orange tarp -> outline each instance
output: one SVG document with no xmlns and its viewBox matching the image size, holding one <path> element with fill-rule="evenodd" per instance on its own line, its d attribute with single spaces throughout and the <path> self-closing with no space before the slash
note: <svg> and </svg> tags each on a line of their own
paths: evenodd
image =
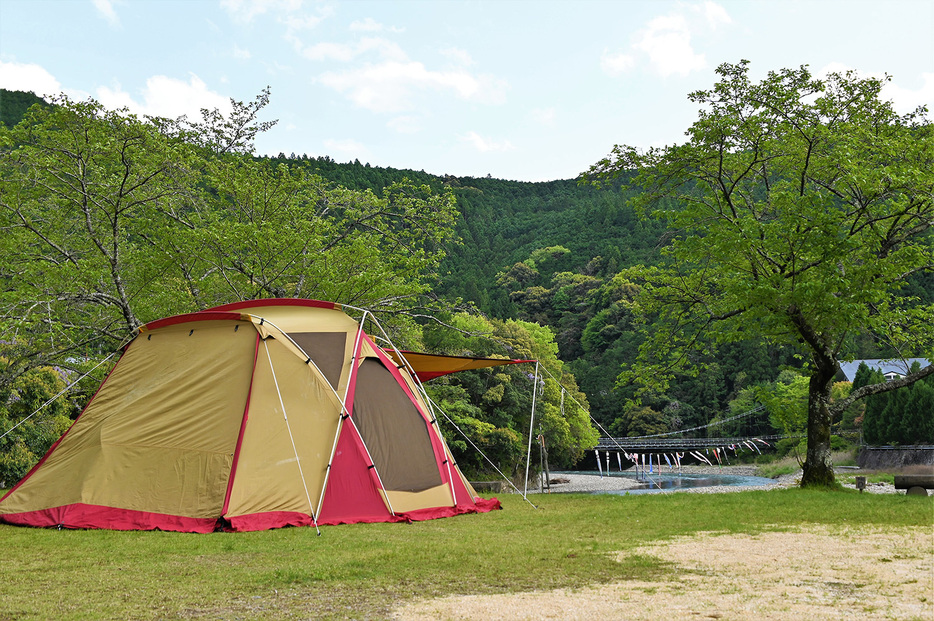
<svg viewBox="0 0 934 621">
<path fill-rule="evenodd" d="M 513 364 L 533 362 L 535 360 L 484 358 L 440 355 L 410 352 L 400 352 L 420 381 L 424 381 L 455 372 Z M 399 365 L 403 365 L 398 352 L 389 349 L 386 353 Z"/>
</svg>

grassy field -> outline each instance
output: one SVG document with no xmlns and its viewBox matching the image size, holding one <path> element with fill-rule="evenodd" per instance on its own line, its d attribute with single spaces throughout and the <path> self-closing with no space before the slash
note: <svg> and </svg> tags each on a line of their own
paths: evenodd
<svg viewBox="0 0 934 621">
<path fill-rule="evenodd" d="M 793 528 L 805 524 L 880 527 L 931 526 L 934 521 L 934 498 L 789 489 L 718 494 L 684 494 L 627 496 L 554 494 L 534 497 L 537 510 L 515 495 L 502 496 L 504 511 L 417 523 L 322 527 L 320 538 L 312 528 L 295 528 L 253 533 L 200 535 L 157 532 L 64 531 L 0 526 L 3 576 L 0 586 L 0 619 L 178 619 L 385 618 L 396 604 L 417 596 L 437 596 L 455 593 L 497 593 L 548 589 L 662 576 L 671 569 L 654 557 L 627 554 L 621 563 L 613 553 L 657 541 L 701 531 L 755 533 Z"/>
</svg>

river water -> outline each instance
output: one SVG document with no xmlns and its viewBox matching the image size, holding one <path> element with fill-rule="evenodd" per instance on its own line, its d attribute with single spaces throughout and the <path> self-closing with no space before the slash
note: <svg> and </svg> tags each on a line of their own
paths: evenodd
<svg viewBox="0 0 934 621">
<path fill-rule="evenodd" d="M 710 487 L 719 487 L 768 486 L 777 483 L 774 479 L 747 475 L 725 474 L 661 472 L 657 473 L 613 472 L 609 476 L 613 478 L 623 478 L 637 484 L 626 489 L 598 491 L 593 493 L 605 493 L 621 495 L 630 494 L 643 494 L 669 490 Z M 581 474 L 599 476 L 599 472 L 577 472 Z"/>
</svg>

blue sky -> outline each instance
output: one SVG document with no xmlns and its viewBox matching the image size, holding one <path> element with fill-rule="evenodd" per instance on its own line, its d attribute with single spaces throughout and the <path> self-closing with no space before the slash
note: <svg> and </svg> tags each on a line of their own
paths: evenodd
<svg viewBox="0 0 934 621">
<path fill-rule="evenodd" d="M 111 109 L 125 106 L 135 113 L 198 118 L 199 108 L 227 107 L 230 98 L 249 102 L 268 84 L 273 94 L 265 118 L 280 123 L 257 141 L 258 153 L 293 153 L 445 174 L 537 181 L 574 178 L 620 143 L 644 147 L 678 142 L 697 114 L 686 94 L 713 85 L 718 63 L 749 59 L 756 79 L 769 70 L 808 64 L 815 73 L 853 68 L 863 75 L 894 76 L 885 93 L 903 113 L 923 104 L 934 108 L 934 0 L 574 1 L 473 1 L 151 0 L 0 0 L 0 88 L 96 98 Z"/>
</svg>

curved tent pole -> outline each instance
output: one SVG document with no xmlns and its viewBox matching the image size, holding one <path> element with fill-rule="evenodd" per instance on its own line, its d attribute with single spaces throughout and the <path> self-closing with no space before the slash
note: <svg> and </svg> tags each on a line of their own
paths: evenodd
<svg viewBox="0 0 934 621">
<path fill-rule="evenodd" d="M 341 400 L 342 407 L 325 474 L 318 510 L 321 510 L 339 438 L 345 420 L 350 420 L 364 448 L 368 460 L 373 467 L 379 486 L 382 490 L 391 515 L 396 516 L 380 476 L 363 438 L 351 417 L 349 410 L 346 405 L 351 387 L 353 385 L 357 366 L 356 362 L 359 360 L 362 343 L 363 330 L 362 325 L 368 311 L 364 311 L 364 316 L 360 321 L 355 339 L 351 361 L 350 372 L 344 396 Z"/>
<path fill-rule="evenodd" d="M 314 507 L 311 501 L 310 496 L 306 482 L 290 425 L 287 413 L 280 390 L 266 339 L 263 339 L 263 342 L 280 405 L 289 435 L 300 476 L 302 481 L 311 517 L 317 532 L 320 536 L 320 530 L 318 526 Z"/>
<path fill-rule="evenodd" d="M 319 515 L 322 507 L 330 471 L 342 425 L 343 419 L 350 414 L 346 404 L 347 392 L 351 383 L 348 380 L 348 387 L 343 398 L 330 383 L 322 371 L 304 349 L 287 333 L 272 322 L 262 317 L 251 315 L 251 319 L 259 319 L 259 325 L 269 325 L 291 343 L 305 358 L 306 365 L 314 368 L 334 395 L 340 405 L 339 419 L 326 470 L 320 493 L 318 504 L 312 515 L 313 520 Z M 359 344 L 355 343 L 354 358 L 358 355 Z"/>
<path fill-rule="evenodd" d="M 343 425 L 343 421 L 350 416 L 349 410 L 346 406 L 348 396 L 354 373 L 354 368 L 359 355 L 359 349 L 361 345 L 361 330 L 358 329 L 353 348 L 351 360 L 350 371 L 348 375 L 348 380 L 344 395 L 340 400 L 341 404 L 341 410 L 327 465 L 322 486 L 322 492 L 319 499 L 318 510 L 320 512 L 323 505 L 323 501 L 329 480 L 330 473 L 338 442 Z"/>
<path fill-rule="evenodd" d="M 363 437 L 348 411 L 346 416 L 342 416 L 342 420 L 345 419 L 349 420 L 355 431 L 365 452 L 368 461 L 376 477 L 379 487 L 383 492 L 383 496 L 391 515 L 396 515 L 384 484 L 375 463 Z M 351 364 L 351 373 L 348 380 L 347 391 L 345 394 L 345 401 L 349 392 L 351 386 L 355 382 L 355 378 L 358 368 L 357 362 L 360 358 L 360 354 L 364 333 L 363 323 L 368 315 L 372 317 L 372 314 L 364 310 L 364 314 L 359 323 L 355 343 L 355 349 Z M 335 443 L 334 450 L 336 450 L 336 438 Z"/>
<path fill-rule="evenodd" d="M 325 382 L 339 401 L 341 408 L 341 414 L 326 473 L 319 500 L 319 510 L 326 490 L 327 481 L 336 447 L 342 421 L 346 418 L 350 418 L 350 413 L 346 403 L 353 377 L 356 372 L 355 362 L 359 357 L 359 350 L 362 344 L 363 322 L 367 315 L 373 315 L 364 309 L 364 315 L 358 324 L 357 339 L 351 367 L 351 372 L 344 398 L 339 395 L 334 387 L 325 378 Z M 325 377 L 315 362 L 287 333 L 273 323 L 259 316 L 259 325 L 268 324 L 285 337 L 306 359 L 306 364 L 313 366 L 323 378 Z M 396 515 L 392 507 L 377 468 L 373 462 L 372 457 L 358 429 L 354 426 L 368 459 L 373 467 L 380 488 L 383 492 L 391 515 Z M 258 316 L 250 316 L 254 318 Z"/>
<path fill-rule="evenodd" d="M 445 451 L 445 459 L 448 476 L 449 486 L 452 496 L 453 506 L 457 506 L 457 494 L 451 469 L 451 462 L 453 457 L 450 452 L 437 424 L 437 416 L 432 405 L 433 402 L 428 395 L 422 382 L 415 371 L 402 352 L 396 346 L 385 330 L 372 313 L 365 312 L 364 318 L 361 321 L 361 329 L 362 331 L 363 321 L 368 314 L 394 352 L 398 355 L 404 366 L 411 376 L 429 411 L 431 418 L 430 423 L 435 426 L 439 438 Z"/>
</svg>

